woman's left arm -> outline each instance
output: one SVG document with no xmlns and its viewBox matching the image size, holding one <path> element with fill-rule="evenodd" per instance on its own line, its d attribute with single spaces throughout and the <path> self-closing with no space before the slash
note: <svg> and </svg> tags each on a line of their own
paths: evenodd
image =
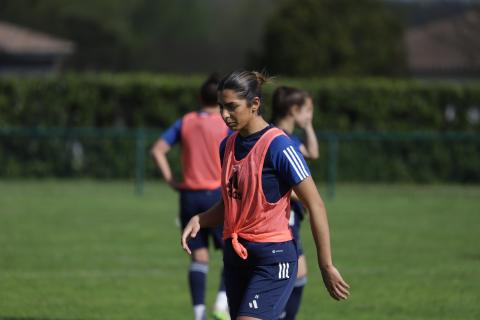
<svg viewBox="0 0 480 320">
<path fill-rule="evenodd" d="M 293 188 L 295 192 L 309 211 L 310 215 L 310 224 L 317 251 L 318 264 L 326 287 L 332 297 L 337 300 L 347 299 L 349 292 L 349 285 L 345 282 L 340 274 L 333 264 L 330 243 L 330 235 L 326 210 L 323 201 L 318 192 L 313 179 L 309 176 Z"/>
</svg>

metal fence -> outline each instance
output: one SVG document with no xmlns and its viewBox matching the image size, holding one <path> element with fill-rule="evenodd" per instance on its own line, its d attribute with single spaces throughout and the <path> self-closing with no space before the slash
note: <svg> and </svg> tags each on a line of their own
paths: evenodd
<svg viewBox="0 0 480 320">
<path fill-rule="evenodd" d="M 143 128 L 135 129 L 93 128 L 17 128 L 0 128 L 0 139 L 2 144 L 11 139 L 45 140 L 56 139 L 63 141 L 79 139 L 88 139 L 96 141 L 105 141 L 122 140 L 129 141 L 128 149 L 132 158 L 132 169 L 135 182 L 135 192 L 139 195 L 143 195 L 148 151 L 152 142 L 160 135 L 161 131 L 157 129 L 147 129 Z M 320 141 L 326 145 L 323 151 L 326 164 L 326 171 L 325 178 L 327 186 L 327 193 L 330 198 L 335 197 L 339 160 L 339 149 L 342 143 L 349 142 L 391 142 L 395 143 L 413 141 L 458 143 L 463 142 L 474 143 L 480 151 L 480 133 L 472 132 L 407 132 L 403 133 L 385 132 L 381 133 L 373 132 L 359 132 L 343 133 L 318 131 L 317 135 Z"/>
</svg>

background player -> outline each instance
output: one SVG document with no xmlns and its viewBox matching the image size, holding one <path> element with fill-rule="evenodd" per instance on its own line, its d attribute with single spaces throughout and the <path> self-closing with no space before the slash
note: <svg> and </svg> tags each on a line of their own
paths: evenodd
<svg viewBox="0 0 480 320">
<path fill-rule="evenodd" d="M 313 114 L 313 103 L 311 98 L 307 92 L 298 88 L 282 86 L 277 88 L 273 93 L 272 108 L 273 122 L 278 128 L 283 130 L 290 138 L 295 149 L 303 154 L 305 158 L 314 159 L 318 159 L 318 141 L 312 124 Z M 303 219 L 304 210 L 303 206 L 297 197 L 292 192 L 291 207 L 291 214 L 289 223 L 297 244 L 298 254 L 298 268 L 297 279 L 294 288 L 286 306 L 285 311 L 279 319 L 293 320 L 298 312 L 304 287 L 307 281 L 307 271 L 306 262 L 300 238 L 300 224 Z M 294 133 L 296 125 L 304 131 L 304 144 Z"/>
<path fill-rule="evenodd" d="M 191 112 L 179 119 L 169 128 L 164 132 L 151 149 L 152 154 L 165 180 L 171 187 L 180 192 L 180 216 L 182 230 L 192 216 L 213 206 L 220 198 L 220 162 L 218 151 L 220 143 L 228 134 L 228 129 L 221 116 L 217 102 L 217 96 L 218 76 L 212 75 L 202 85 L 200 91 L 201 109 L 197 112 Z M 193 252 L 188 277 L 195 318 L 195 320 L 205 320 L 205 302 L 206 280 L 209 259 L 208 248 L 209 237 L 212 236 L 216 249 L 223 248 L 222 225 L 211 228 L 202 229 L 197 237 L 188 242 Z M 172 175 L 169 163 L 166 156 L 172 146 L 177 143 L 181 143 L 181 154 L 183 178 L 183 182 L 177 182 Z M 218 319 L 226 319 L 229 315 L 222 270 L 221 282 L 214 308 L 214 317 Z"/>
<path fill-rule="evenodd" d="M 219 83 L 219 102 L 224 120 L 232 130 L 239 131 L 223 141 L 220 150 L 222 161 L 222 200 L 205 212 L 193 217 L 184 229 L 182 236 L 182 247 L 190 254 L 187 239 L 196 238 L 201 227 L 211 227 L 224 222 L 224 237 L 225 241 L 224 258 L 225 277 L 231 317 L 238 320 L 257 319 L 276 319 L 284 309 L 295 282 L 297 271 L 297 249 L 288 225 L 290 210 L 290 195 L 292 187 L 310 212 L 312 233 L 317 247 L 318 263 L 326 286 L 331 296 L 337 300 L 346 299 L 349 293 L 348 286 L 332 263 L 328 223 L 325 209 L 302 155 L 295 150 L 290 139 L 280 130 L 267 123 L 260 114 L 261 100 L 261 86 L 265 80 L 264 76 L 255 72 L 244 71 L 231 73 Z"/>
</svg>

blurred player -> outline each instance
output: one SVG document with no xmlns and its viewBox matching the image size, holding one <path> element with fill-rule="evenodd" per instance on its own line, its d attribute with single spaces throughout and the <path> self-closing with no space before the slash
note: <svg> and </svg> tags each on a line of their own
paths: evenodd
<svg viewBox="0 0 480 320">
<path fill-rule="evenodd" d="M 187 239 L 199 237 L 200 228 L 211 227 L 224 223 L 223 237 L 225 241 L 224 256 L 224 269 L 226 286 L 231 318 L 239 320 L 258 319 L 277 319 L 284 309 L 295 284 L 297 272 L 297 248 L 289 227 L 290 205 L 290 196 L 292 188 L 309 210 L 312 231 L 317 249 L 319 267 L 325 284 L 331 296 L 336 300 L 346 299 L 349 293 L 348 286 L 332 263 L 328 223 L 325 208 L 302 154 L 295 149 L 291 141 L 283 131 L 267 123 L 261 115 L 261 86 L 267 80 L 264 75 L 254 72 L 243 71 L 231 73 L 220 81 L 218 93 L 222 116 L 229 127 L 237 132 L 223 141 L 220 148 L 220 155 L 222 159 L 222 200 L 208 210 L 193 217 L 184 229 L 181 240 L 184 250 L 191 254 Z"/>
<path fill-rule="evenodd" d="M 180 192 L 180 217 L 182 230 L 194 215 L 211 207 L 221 198 L 220 185 L 220 176 L 221 170 L 218 152 L 220 142 L 228 135 L 228 129 L 221 116 L 217 102 L 217 93 L 218 79 L 217 75 L 211 75 L 200 88 L 201 109 L 197 112 L 191 112 L 179 119 L 169 128 L 162 135 L 153 146 L 151 152 L 165 180 L 171 187 Z M 195 320 L 206 320 L 205 297 L 209 256 L 208 250 L 209 242 L 209 237 L 212 237 L 216 250 L 223 248 L 222 225 L 213 227 L 202 229 L 197 237 L 188 242 L 193 252 L 188 276 Z M 182 183 L 174 180 L 166 155 L 175 143 L 181 143 L 181 158 L 183 177 Z M 223 271 L 221 281 L 214 308 L 214 318 L 219 319 L 228 319 L 228 308 L 224 282 Z"/>
<path fill-rule="evenodd" d="M 312 100 L 308 93 L 300 89 L 282 86 L 276 89 L 273 95 L 272 108 L 273 122 L 278 128 L 283 130 L 290 138 L 294 147 L 297 152 L 302 153 L 305 158 L 318 159 L 318 143 L 312 123 L 313 113 L 313 105 Z M 307 271 L 306 262 L 300 238 L 300 224 L 303 219 L 303 206 L 293 192 L 291 202 L 291 213 L 289 223 L 296 241 L 298 252 L 298 269 L 297 278 L 294 288 L 286 306 L 285 310 L 279 319 L 293 320 L 298 312 L 304 287 L 307 281 Z M 304 133 L 304 143 L 293 133 L 296 126 L 300 127 Z"/>
</svg>

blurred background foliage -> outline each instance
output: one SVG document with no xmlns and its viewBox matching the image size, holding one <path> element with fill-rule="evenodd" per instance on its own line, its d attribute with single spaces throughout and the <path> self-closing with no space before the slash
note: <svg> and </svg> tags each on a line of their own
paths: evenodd
<svg viewBox="0 0 480 320">
<path fill-rule="evenodd" d="M 157 0 L 93 0 L 75 1 L 53 0 L 2 0 L 0 4 L 0 19 L 72 40 L 76 45 L 76 54 L 68 60 L 67 68 L 78 70 L 102 70 L 119 71 L 140 70 L 191 73 L 215 70 L 222 72 L 241 67 L 266 67 L 270 72 L 291 75 L 313 75 L 337 74 L 346 75 L 397 75 L 404 72 L 403 49 L 403 34 L 404 22 L 402 13 L 387 2 L 375 0 L 358 1 L 354 0 L 285 0 L 281 1 L 267 0 L 181 0 L 177 1 Z"/>
<path fill-rule="evenodd" d="M 282 3 L 268 21 L 263 39 L 264 49 L 257 58 L 253 57 L 254 66 L 258 68 L 264 66 L 274 74 L 313 76 L 336 75 L 398 75 L 405 72 L 405 52 L 403 38 L 403 27 L 402 20 L 382 2 L 374 0 L 348 1 L 288 0 Z"/>
<path fill-rule="evenodd" d="M 265 19 L 273 9 L 273 0 L 256 1 L 252 0 L 239 1 L 231 0 L 182 0 L 178 1 L 156 0 L 94 0 L 74 1 L 52 0 L 1 0 L 0 5 L 0 19 L 69 39 L 76 43 L 76 53 L 68 62 L 67 67 L 78 70 L 109 70 L 114 71 L 143 70 L 169 72 L 207 72 L 211 70 L 224 70 L 230 67 L 232 61 L 242 64 L 245 59 L 245 49 L 258 47 Z"/>
<path fill-rule="evenodd" d="M 163 129 L 184 113 L 196 109 L 198 92 L 203 76 L 170 76 L 130 73 L 126 74 L 70 74 L 51 78 L 1 79 L 0 84 L 0 128 L 7 127 L 0 134 L 0 177 L 30 177 L 35 176 L 116 178 L 134 177 L 135 159 L 134 151 L 139 139 L 134 128 L 144 128 L 144 140 L 142 148 L 145 154 Z M 480 181 L 480 152 L 478 140 L 447 141 L 443 140 L 403 139 L 400 134 L 414 132 L 435 132 L 439 137 L 446 132 L 463 134 L 480 132 L 480 84 L 474 82 L 467 84 L 439 82 L 426 83 L 415 81 L 380 79 L 314 79 L 282 78 L 282 83 L 296 85 L 309 91 L 314 99 L 316 112 L 313 124 L 323 132 L 334 132 L 346 134 L 367 132 L 372 133 L 394 132 L 401 136 L 391 139 L 343 139 L 338 150 L 339 181 L 470 182 Z M 329 153 L 328 139 L 320 135 L 321 158 L 310 166 L 316 178 L 325 179 Z M 265 105 L 269 105 L 274 85 L 269 85 L 264 89 Z M 157 175 L 153 161 L 148 161 L 146 170 L 147 176 Z M 28 131 L 9 131 L 8 127 L 29 127 Z M 179 174 L 179 161 L 173 161 L 173 169 Z M 105 128 L 111 131 L 104 133 L 92 128 Z M 81 132 L 67 128 L 91 128 Z"/>
<path fill-rule="evenodd" d="M 75 42 L 75 53 L 66 60 L 65 72 L 39 77 L 0 77 L 0 129 L 5 128 L 0 138 L 0 177 L 43 176 L 70 177 L 89 176 L 103 178 L 134 176 L 135 150 L 139 141 L 133 130 L 147 127 L 143 149 L 145 153 L 161 131 L 183 114 L 198 107 L 198 88 L 207 73 L 214 71 L 225 72 L 244 67 L 263 69 L 278 77 L 273 86 L 267 86 L 264 93 L 267 111 L 274 85 L 289 84 L 303 88 L 312 94 L 316 105 L 315 127 L 324 132 L 403 133 L 425 131 L 440 134 L 451 131 L 461 134 L 478 133 L 480 129 L 480 84 L 474 81 L 429 81 L 407 80 L 405 38 L 406 28 L 439 18 L 462 14 L 464 7 L 476 1 L 326 0 L 177 0 L 93 0 L 75 1 L 53 0 L 1 0 L 0 19 Z M 338 148 L 339 181 L 411 181 L 424 182 L 447 181 L 463 182 L 480 181 L 478 142 L 467 140 L 458 141 L 404 140 L 345 140 Z M 326 136 L 321 136 L 321 159 L 311 166 L 315 175 L 325 178 L 329 146 Z M 67 128 L 85 127 L 119 131 L 105 137 L 102 132 L 76 133 Z M 36 132 L 8 132 L 11 127 L 23 127 Z M 146 169 L 148 175 L 156 174 L 153 162 L 149 162 Z M 56 128 L 64 128 L 65 132 L 51 133 Z M 34 131 L 44 129 L 44 134 Z"/>
</svg>

